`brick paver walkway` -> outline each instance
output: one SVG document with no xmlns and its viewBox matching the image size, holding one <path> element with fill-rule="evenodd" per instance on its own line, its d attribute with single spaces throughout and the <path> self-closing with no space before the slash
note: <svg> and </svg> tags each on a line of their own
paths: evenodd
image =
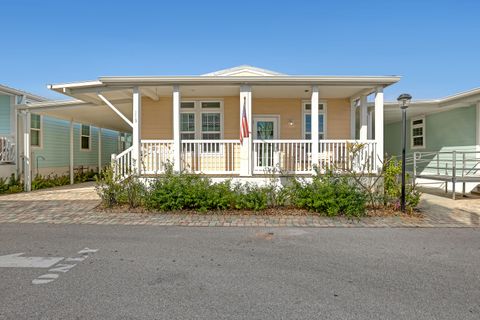
<svg viewBox="0 0 480 320">
<path fill-rule="evenodd" d="M 177 214 L 105 213 L 93 210 L 99 204 L 99 199 L 95 192 L 93 183 L 85 183 L 72 186 L 68 186 L 31 192 L 0 196 L 0 223 L 42 223 L 65 224 L 141 225 L 214 226 L 245 226 L 282 227 L 286 226 L 305 227 L 480 227 L 480 198 L 471 198 L 454 201 L 447 197 L 425 194 L 421 203 L 422 217 L 369 217 L 353 221 L 343 218 L 331 218 L 315 216 L 271 216 L 229 215 Z"/>
</svg>

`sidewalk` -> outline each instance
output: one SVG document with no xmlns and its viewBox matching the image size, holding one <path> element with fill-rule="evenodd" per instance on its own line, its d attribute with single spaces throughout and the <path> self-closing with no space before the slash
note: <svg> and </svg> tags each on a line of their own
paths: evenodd
<svg viewBox="0 0 480 320">
<path fill-rule="evenodd" d="M 463 198 L 455 201 L 443 196 L 428 194 L 423 195 L 420 207 L 422 217 L 367 217 L 360 220 L 350 220 L 343 218 L 330 218 L 318 216 L 254 216 L 250 215 L 164 214 L 118 213 L 98 212 L 93 209 L 99 204 L 99 199 L 95 192 L 93 183 L 84 183 L 71 186 L 67 186 L 31 192 L 0 196 L 0 223 L 41 223 L 64 224 L 132 225 L 187 226 L 207 226 L 240 227 L 247 226 L 280 227 L 398 227 L 480 227 L 480 198 Z"/>
</svg>

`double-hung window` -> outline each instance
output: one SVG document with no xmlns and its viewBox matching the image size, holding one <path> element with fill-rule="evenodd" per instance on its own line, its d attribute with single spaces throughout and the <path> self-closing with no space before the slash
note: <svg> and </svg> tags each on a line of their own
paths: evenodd
<svg viewBox="0 0 480 320">
<path fill-rule="evenodd" d="M 31 118 L 30 139 L 30 145 L 34 147 L 41 147 L 41 131 L 42 129 L 41 116 L 37 114 L 31 114 Z"/>
<path fill-rule="evenodd" d="M 80 138 L 81 150 L 90 150 L 90 126 L 88 125 L 83 125 L 82 123 L 81 128 L 81 134 Z"/>
<path fill-rule="evenodd" d="M 304 103 L 303 106 L 304 124 L 303 129 L 304 139 L 311 140 L 311 123 L 312 125 L 311 118 L 311 103 Z M 318 120 L 319 140 L 325 139 L 325 125 L 326 107 L 325 103 L 319 103 L 318 107 L 319 111 Z"/>
<path fill-rule="evenodd" d="M 222 138 L 223 126 L 223 102 L 214 100 L 202 101 L 184 101 L 181 103 L 180 126 L 181 140 L 188 140 L 197 139 L 202 140 L 219 140 Z M 202 152 L 219 152 L 220 148 L 218 143 L 204 143 L 202 147 Z"/>
<path fill-rule="evenodd" d="M 415 117 L 417 118 L 412 118 L 411 123 L 411 147 L 412 149 L 419 148 L 424 148 L 425 146 L 425 117 Z"/>
</svg>

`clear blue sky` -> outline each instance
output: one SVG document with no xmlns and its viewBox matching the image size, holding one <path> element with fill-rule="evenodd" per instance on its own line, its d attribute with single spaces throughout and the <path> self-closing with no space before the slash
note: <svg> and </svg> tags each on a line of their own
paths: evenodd
<svg viewBox="0 0 480 320">
<path fill-rule="evenodd" d="M 45 88 L 47 84 L 95 79 L 104 75 L 175 75 L 200 74 L 241 64 L 248 64 L 290 74 L 341 75 L 402 75 L 401 82 L 385 91 L 387 99 L 394 99 L 401 91 L 409 92 L 416 98 L 435 98 L 480 86 L 480 0 L 434 1 L 423 0 L 305 1 L 173 1 L 89 1 L 41 1 L 3 0 L 1 4 L 0 27 L 0 83 L 54 98 L 61 97 Z"/>
</svg>

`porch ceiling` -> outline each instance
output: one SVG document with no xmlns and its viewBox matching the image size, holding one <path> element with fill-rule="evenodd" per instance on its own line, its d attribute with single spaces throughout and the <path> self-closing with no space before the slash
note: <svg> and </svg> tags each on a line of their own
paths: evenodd
<svg viewBox="0 0 480 320">
<path fill-rule="evenodd" d="M 88 124 L 93 126 L 124 132 L 131 132 L 133 129 L 106 105 L 94 104 L 77 100 L 71 100 L 69 101 L 51 101 L 18 106 L 18 110 L 28 110 L 37 114 L 53 117 L 69 121 L 72 120 L 78 123 Z M 127 118 L 132 119 L 132 101 L 124 100 L 122 101 L 115 101 L 115 105 Z"/>
<path fill-rule="evenodd" d="M 76 99 L 94 104 L 103 104 L 102 100 L 98 97 L 98 92 L 111 101 L 121 101 L 126 100 L 131 101 L 133 92 L 132 87 L 104 87 L 94 90 L 90 89 L 66 90 L 66 94 Z M 252 98 L 297 98 L 308 99 L 311 94 L 311 85 L 256 85 L 252 87 Z M 182 97 L 209 97 L 238 96 L 240 93 L 240 85 L 182 85 L 180 89 Z M 368 94 L 374 91 L 375 87 L 364 85 L 351 85 L 347 86 L 331 85 L 319 86 L 320 94 L 320 99 L 345 99 L 357 96 L 361 94 Z M 142 95 L 157 101 L 161 97 L 172 97 L 172 86 L 139 86 Z"/>
</svg>

